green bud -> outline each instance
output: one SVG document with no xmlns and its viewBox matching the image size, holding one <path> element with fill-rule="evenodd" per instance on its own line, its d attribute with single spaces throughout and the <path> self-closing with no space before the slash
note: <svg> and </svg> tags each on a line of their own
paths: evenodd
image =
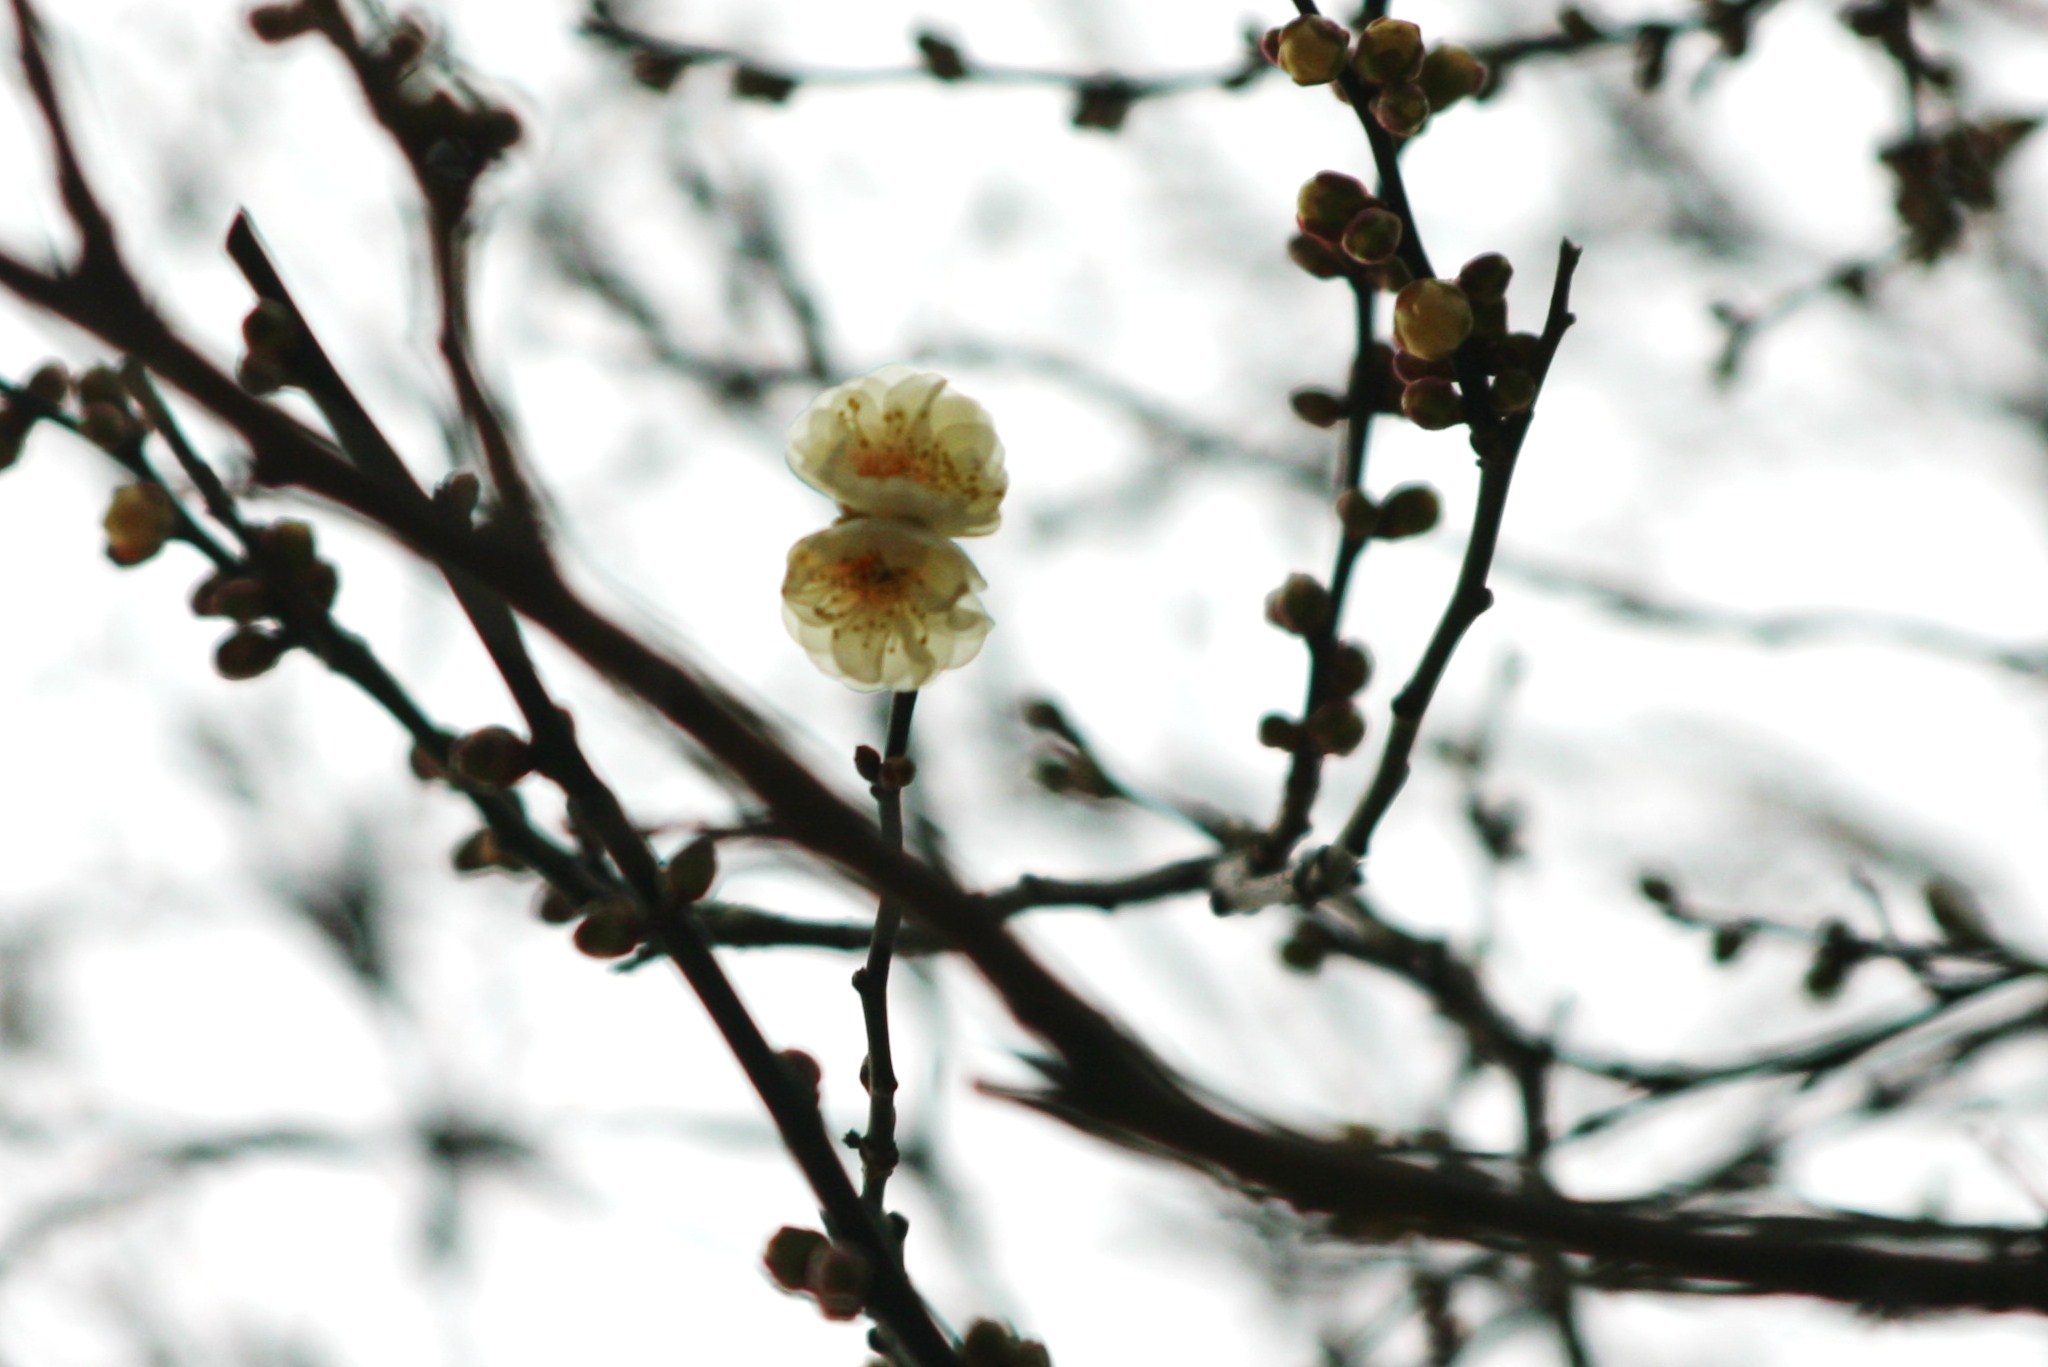
<svg viewBox="0 0 2048 1367">
<path fill-rule="evenodd" d="M 142 563 L 157 554 L 173 533 L 177 524 L 177 510 L 173 499 L 163 487 L 154 483 L 136 482 L 121 486 L 115 490 L 103 519 L 107 540 L 106 554 L 116 565 L 127 567 Z"/>
<path fill-rule="evenodd" d="M 1293 391 L 1289 397 L 1290 407 L 1296 416 L 1313 426 L 1326 429 L 1333 427 L 1343 421 L 1346 415 L 1346 403 L 1342 396 L 1320 388 L 1304 388 Z"/>
<path fill-rule="evenodd" d="M 1495 411 L 1505 416 L 1525 411 L 1534 403 L 1537 393 L 1537 383 L 1528 371 L 1516 368 L 1502 371 L 1492 382 L 1489 399 Z"/>
<path fill-rule="evenodd" d="M 1326 169 L 1303 183 L 1297 195 L 1297 226 L 1303 232 L 1330 242 L 1340 239 L 1350 221 L 1379 203 L 1356 177 Z"/>
<path fill-rule="evenodd" d="M 671 857 L 664 869 L 664 881 L 667 894 L 672 904 L 680 905 L 694 903 L 703 899 L 714 884 L 718 870 L 715 842 L 709 837 L 700 836 L 686 844 Z"/>
<path fill-rule="evenodd" d="M 1329 681 L 1331 690 L 1341 697 L 1352 697 L 1364 689 L 1372 677 L 1372 663 L 1370 655 L 1363 646 L 1350 642 L 1343 642 L 1332 651 L 1329 668 Z"/>
<path fill-rule="evenodd" d="M 1348 274 L 1348 260 L 1329 244 L 1306 234 L 1298 234 L 1290 239 L 1287 250 L 1290 260 L 1310 276 L 1320 279 L 1340 278 Z"/>
<path fill-rule="evenodd" d="M 1278 66 L 1299 86 L 1326 84 L 1334 79 L 1343 68 L 1350 46 L 1350 33 L 1341 23 L 1320 15 L 1302 15 L 1281 26 L 1275 46 Z"/>
<path fill-rule="evenodd" d="M 450 749 L 450 764 L 455 773 L 471 782 L 488 787 L 503 788 L 514 785 L 533 771 L 533 749 L 525 739 L 504 726 L 490 725 L 473 731 L 457 739 Z"/>
<path fill-rule="evenodd" d="M 1339 246 L 1350 257 L 1365 264 L 1378 264 L 1391 258 L 1398 252 L 1403 236 L 1403 223 L 1398 215 L 1382 206 L 1375 206 L 1360 213 L 1346 226 L 1339 240 Z"/>
<path fill-rule="evenodd" d="M 1265 608 L 1267 620 L 1284 631 L 1304 638 L 1316 635 L 1327 629 L 1331 621 L 1332 605 L 1327 589 L 1311 576 L 1297 573 L 1289 576 L 1282 586 L 1268 595 Z"/>
<path fill-rule="evenodd" d="M 1314 920 L 1304 917 L 1296 922 L 1287 938 L 1280 946 L 1279 955 L 1282 965 L 1296 973 L 1311 974 L 1319 970 L 1328 957 L 1333 947 L 1331 935 L 1327 929 Z"/>
<path fill-rule="evenodd" d="M 1466 262 L 1458 274 L 1456 284 L 1474 301 L 1503 299 L 1513 274 L 1511 263 L 1501 253 L 1485 253 Z"/>
<path fill-rule="evenodd" d="M 1412 137 L 1422 131 L 1430 116 L 1430 106 L 1420 87 L 1412 85 L 1390 85 L 1382 88 L 1370 107 L 1374 119 L 1390 134 L 1397 137 Z"/>
<path fill-rule="evenodd" d="M 1259 743 L 1264 747 L 1282 751 L 1292 751 L 1299 745 L 1301 737 L 1300 729 L 1294 721 L 1279 714 L 1267 714 L 1260 719 L 1258 730 Z"/>
<path fill-rule="evenodd" d="M 1408 21 L 1380 18 L 1367 25 L 1360 35 L 1357 50 L 1352 61 L 1352 68 L 1362 80 L 1381 85 L 1406 83 L 1412 81 L 1420 71 L 1424 58 L 1422 35 L 1418 26 Z"/>
<path fill-rule="evenodd" d="M 1318 706 L 1302 725 L 1306 738 L 1325 754 L 1341 757 L 1351 754 L 1363 740 L 1366 729 L 1365 720 L 1356 706 L 1347 698 L 1330 700 Z"/>
<path fill-rule="evenodd" d="M 1334 506 L 1346 540 L 1353 543 L 1363 542 L 1372 535 L 1377 522 L 1378 510 L 1370 498 L 1357 489 L 1346 489 L 1337 496 Z"/>
<path fill-rule="evenodd" d="M 1446 279 L 1412 281 L 1395 299 L 1394 332 L 1398 347 L 1426 360 L 1444 359 L 1452 356 L 1472 332 L 1473 320 L 1471 304 L 1458 285 Z"/>
<path fill-rule="evenodd" d="M 255 627 L 244 626 L 229 635 L 216 648 L 214 662 L 216 671 L 222 678 L 232 681 L 244 681 L 260 676 L 273 668 L 286 650 L 286 643 L 274 633 Z"/>
<path fill-rule="evenodd" d="M 609 959 L 622 957 L 637 948 L 645 937 L 646 928 L 637 906 L 628 898 L 620 894 L 599 899 L 583 908 L 583 916 L 572 935 L 573 942 L 578 951 L 592 958 Z"/>
<path fill-rule="evenodd" d="M 1383 540 L 1399 540 L 1425 533 L 1437 526 L 1441 513 L 1441 499 L 1432 487 L 1424 484 L 1408 484 L 1397 487 L 1381 505 L 1375 536 Z"/>
<path fill-rule="evenodd" d="M 1417 81 L 1434 112 L 1440 112 L 1464 98 L 1477 94 L 1485 85 L 1488 75 L 1486 67 L 1468 50 L 1458 45 L 1444 44 L 1433 49 L 1424 57 Z"/>
<path fill-rule="evenodd" d="M 1445 430 L 1465 422 L 1462 400 L 1454 382 L 1440 378 L 1422 378 L 1406 386 L 1402 393 L 1402 412 L 1412 423 L 1426 431 Z"/>
</svg>

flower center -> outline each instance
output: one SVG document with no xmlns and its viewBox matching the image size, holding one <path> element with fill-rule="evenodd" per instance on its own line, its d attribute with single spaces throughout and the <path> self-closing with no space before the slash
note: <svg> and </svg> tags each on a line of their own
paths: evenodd
<svg viewBox="0 0 2048 1367">
<path fill-rule="evenodd" d="M 883 479 L 917 474 L 920 464 L 913 453 L 901 446 L 865 447 L 854 451 L 849 462 L 854 473 L 862 478 Z"/>
<path fill-rule="evenodd" d="M 868 607 L 891 605 L 903 599 L 908 581 L 915 577 L 912 571 L 888 563 L 879 553 L 869 552 L 842 560 L 836 568 L 841 588 Z"/>
</svg>

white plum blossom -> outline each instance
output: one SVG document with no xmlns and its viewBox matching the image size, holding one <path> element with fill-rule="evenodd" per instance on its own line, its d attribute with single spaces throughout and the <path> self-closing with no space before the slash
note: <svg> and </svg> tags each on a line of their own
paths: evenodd
<svg viewBox="0 0 2048 1367">
<path fill-rule="evenodd" d="M 942 672 L 969 662 L 979 651 L 992 623 L 974 591 L 986 586 L 970 559 L 953 542 L 918 525 L 881 517 L 851 517 L 799 541 L 791 550 L 782 591 L 785 625 L 821 670 L 861 692 L 918 690 Z"/>
<path fill-rule="evenodd" d="M 892 364 L 823 392 L 798 418 L 789 432 L 788 463 L 799 477 L 840 504 L 845 513 L 912 524 L 943 537 L 983 535 L 996 530 L 1007 485 L 1002 448 L 986 409 L 951 387 L 946 377 Z"/>
</svg>

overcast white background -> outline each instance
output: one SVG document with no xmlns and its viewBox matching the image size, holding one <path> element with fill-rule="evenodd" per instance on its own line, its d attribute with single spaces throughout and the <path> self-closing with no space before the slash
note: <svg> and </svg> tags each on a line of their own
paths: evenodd
<svg viewBox="0 0 2048 1367">
<path fill-rule="evenodd" d="M 207 666 L 217 627 L 184 609 L 201 565 L 178 548 L 132 572 L 104 561 L 98 524 L 114 471 L 82 444 L 45 432 L 0 487 L 0 923 L 37 1027 L 0 1057 L 0 1360 L 27 1364 L 860 1362 L 860 1335 L 773 1291 L 756 1267 L 760 1244 L 811 1206 L 693 1000 L 665 970 L 615 976 L 529 917 L 529 889 L 446 870 L 466 812 L 408 777 L 396 726 L 304 658 L 251 685 L 220 682 Z M 1497 102 L 1447 114 L 1409 155 L 1410 187 L 1438 265 L 1508 252 L 1518 325 L 1537 325 L 1559 236 L 1586 245 L 1569 336 L 1518 473 L 1494 609 L 1469 636 L 1432 715 L 1435 736 L 1469 736 L 1505 661 L 1520 662 L 1488 788 L 1525 806 L 1531 857 L 1490 881 L 1459 818 L 1457 776 L 1425 762 L 1377 843 L 1369 879 L 1390 915 L 1424 933 L 1494 936 L 1493 981 L 1524 1020 L 1648 1060 L 1720 1058 L 1914 1000 L 1904 977 L 1873 967 L 1825 1010 L 1799 996 L 1800 954 L 1764 949 L 1724 972 L 1631 894 L 1640 868 L 1671 869 L 1709 905 L 1802 923 L 1870 916 L 1862 872 L 1909 932 L 1927 933 L 1911 889 L 1934 868 L 1972 882 L 2001 933 L 2043 950 L 2044 719 L 2040 679 L 1866 635 L 1781 647 L 1631 626 L 1517 576 L 1516 564 L 1557 566 L 1730 611 L 1861 610 L 2038 648 L 2048 590 L 2041 434 L 2009 411 L 2048 392 L 2038 340 L 1979 259 L 1886 286 L 1879 315 L 1826 299 L 1766 335 L 1732 390 L 1713 387 L 1711 300 L 1764 301 L 1890 240 L 1889 191 L 1872 153 L 1900 127 L 1893 77 L 1820 6 L 1786 1 L 1760 26 L 1756 57 L 1695 86 L 1705 45 L 1680 44 L 1669 90 L 1633 96 L 1621 53 L 1521 69 Z M 722 71 L 694 71 L 666 98 L 631 86 L 564 4 L 466 1 L 436 8 L 448 45 L 529 131 L 483 196 L 478 343 L 555 504 L 575 570 L 607 604 L 782 718 L 805 755 L 856 791 L 846 753 L 878 738 L 878 713 L 814 671 L 782 631 L 774 598 L 787 546 L 831 515 L 781 464 L 781 430 L 812 395 L 794 384 L 738 410 L 651 359 L 643 339 L 560 277 L 548 248 L 574 229 L 648 291 L 676 337 L 706 353 L 783 365 L 798 358 L 788 314 L 736 271 L 728 230 L 686 206 L 677 167 L 762 203 L 823 306 L 831 362 L 846 374 L 922 357 L 994 411 L 1013 473 L 1004 531 L 972 546 L 998 627 L 983 658 L 919 704 L 920 788 L 967 882 L 1125 871 L 1204 850 L 1198 835 L 1158 814 L 1079 808 L 1033 791 L 1018 700 L 1054 696 L 1136 787 L 1265 819 L 1282 774 L 1255 721 L 1299 704 L 1301 650 L 1261 621 L 1261 598 L 1290 571 L 1326 572 L 1335 529 L 1313 469 L 1336 442 L 1288 416 L 1288 388 L 1340 383 L 1350 347 L 1346 292 L 1295 273 L 1282 253 L 1301 179 L 1369 164 L 1348 111 L 1280 81 L 1141 104 L 1117 138 L 1072 129 L 1062 92 L 904 82 L 801 90 L 783 107 L 731 101 Z M 447 468 L 416 228 L 401 170 L 323 48 L 256 45 L 232 5 L 69 0 L 46 8 L 62 86 L 92 166 L 157 297 L 224 358 L 248 301 L 218 242 L 246 205 L 325 342 L 425 476 Z M 1318 1332 L 1365 1323 L 1387 1300 L 1266 1285 L 1238 1203 L 1194 1177 L 1103 1150 L 968 1088 L 973 1079 L 1022 1080 L 1017 1038 L 965 974 L 904 975 L 906 1122 L 940 1144 L 955 1200 L 899 1179 L 916 1273 L 946 1316 L 1011 1315 L 1066 1364 L 1312 1362 Z M 1405 988 L 1357 971 L 1304 980 L 1277 967 L 1278 915 L 1219 921 L 1194 897 L 1118 915 L 1043 913 L 1024 933 L 1174 1063 L 1243 1104 L 1301 1126 L 1453 1124 L 1470 1145 L 1513 1143 L 1507 1091 L 1482 1086 L 1439 1114 L 1447 1042 Z M 1147 72 L 1228 68 L 1255 13 L 1234 3 L 851 6 L 785 1 L 622 8 L 647 29 L 799 66 L 902 67 L 923 24 L 991 63 Z M 1993 1057 L 1920 1119 L 1790 1148 L 1792 1190 L 1861 1208 L 2026 1221 L 2043 1213 L 2013 1169 L 2048 1175 L 2039 1045 Z M 1821 1306 L 1678 1304 L 1597 1300 L 1587 1330 L 1603 1362 L 2040 1360 L 2038 1329 L 2020 1320 L 1877 1327 Z M 1365 783 L 1390 697 L 1440 610 L 1467 524 L 1474 471 L 1456 438 L 1379 425 L 1371 486 L 1428 478 L 1446 493 L 1447 527 L 1368 554 L 1347 620 L 1379 659 L 1366 748 L 1331 771 L 1320 819 L 1333 829 Z M 338 609 L 449 726 L 509 720 L 510 708 L 432 576 L 339 518 L 312 512 L 344 578 Z M 728 958 L 773 1040 L 817 1053 L 835 1128 L 858 1123 L 860 1040 L 847 960 L 800 951 Z M 544 649 L 603 770 L 642 821 L 685 826 L 732 810 L 662 727 Z M 371 1000 L 279 896 L 368 860 L 389 892 L 397 993 Z M 1560 1156 L 1560 1184 L 1587 1197 L 1641 1190 L 1776 1103 L 1755 1095 Z M 463 1188 L 457 1251 L 429 1257 L 422 1232 L 437 1196 L 409 1128 L 438 1109 L 507 1127 L 534 1158 Z M 12 84 L 0 121 L 0 239 L 29 253 L 62 235 L 35 118 Z M 1971 63 L 1975 109 L 2026 105 L 2040 17 L 1971 6 L 1939 34 Z M 1268 459 L 1202 459 L 1076 385 L 1013 360 L 934 361 L 966 347 L 1064 358 Z M 811 916 L 861 915 L 862 899 L 758 846 L 732 854 L 722 895 Z M 270 1127 L 326 1135 L 334 1150 L 165 1173 L 136 1158 L 166 1143 Z M 0 370 L 98 358 L 74 333 L 1 307 Z M 1453 4 L 1415 15 L 1431 35 L 1478 41 L 1546 23 L 1544 6 Z M 2009 168 L 2008 243 L 2044 241 L 2043 161 L 2031 146 Z M 1554 1362 L 1553 1343 L 1532 1331 L 1472 1351 L 1502 1362 Z M 1674 177 L 1646 164 L 1631 122 L 1695 163 Z M 131 1193 L 94 1218 L 37 1226 L 72 1197 Z M 1733 247 L 1671 230 L 1702 205 Z"/>
</svg>

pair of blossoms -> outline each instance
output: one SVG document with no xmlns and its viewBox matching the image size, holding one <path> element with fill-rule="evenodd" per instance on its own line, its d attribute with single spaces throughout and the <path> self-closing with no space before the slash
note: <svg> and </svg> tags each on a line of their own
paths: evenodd
<svg viewBox="0 0 2048 1367">
<path fill-rule="evenodd" d="M 792 546 L 782 589 L 784 624 L 821 670 L 861 692 L 915 690 L 977 655 L 993 623 L 976 595 L 986 582 L 952 538 L 984 535 L 996 530 L 1007 485 L 1002 449 L 987 410 L 936 375 L 894 364 L 825 392 L 806 409 L 790 430 L 788 460 L 797 476 L 841 505 L 840 520 Z"/>
</svg>

